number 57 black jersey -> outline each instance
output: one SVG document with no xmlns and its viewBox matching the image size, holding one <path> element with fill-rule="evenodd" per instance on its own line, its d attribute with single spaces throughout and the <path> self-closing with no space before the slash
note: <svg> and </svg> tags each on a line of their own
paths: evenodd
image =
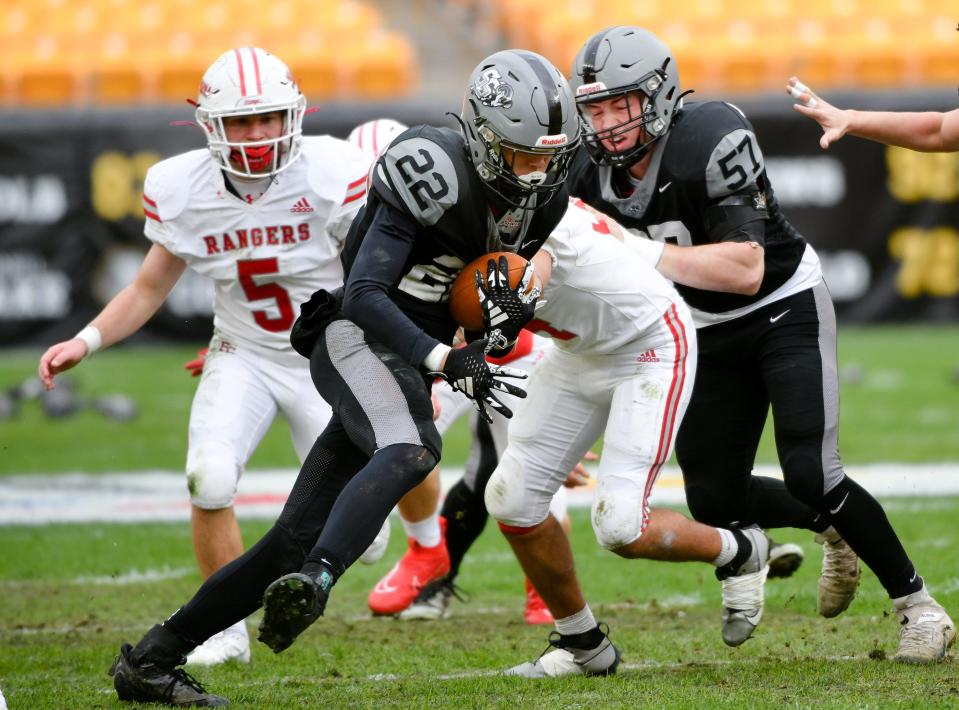
<svg viewBox="0 0 959 710">
<path fill-rule="evenodd" d="M 677 284 L 677 288 L 690 306 L 709 313 L 723 313 L 748 306 L 778 289 L 797 271 L 807 242 L 784 218 L 766 174 L 763 156 L 751 125 L 739 108 L 722 101 L 686 104 L 674 118 L 670 130 L 657 143 L 644 179 L 635 181 L 624 171 L 595 165 L 581 148 L 570 171 L 569 188 L 572 194 L 631 229 L 642 231 L 651 238 L 687 247 L 730 241 L 760 241 L 764 247 L 765 273 L 759 292 L 753 296 L 699 290 Z M 742 221 L 762 221 L 762 229 L 742 229 Z M 729 214 L 735 213 L 738 217 L 730 222 Z"/>
</svg>

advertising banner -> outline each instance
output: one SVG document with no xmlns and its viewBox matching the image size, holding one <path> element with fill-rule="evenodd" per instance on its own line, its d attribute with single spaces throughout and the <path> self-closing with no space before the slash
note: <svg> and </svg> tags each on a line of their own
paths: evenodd
<svg viewBox="0 0 959 710">
<path fill-rule="evenodd" d="M 68 112 L 13 112 L 0 119 L 0 346 L 41 346 L 70 336 L 84 326 L 115 293 L 132 280 L 149 245 L 143 234 L 142 185 L 147 169 L 161 158 L 206 145 L 198 127 L 178 124 L 193 118 L 189 106 L 180 109 Z M 787 216 L 819 252 L 841 322 L 959 321 L 959 155 L 923 154 L 847 137 L 825 152 L 818 147 L 819 127 L 789 109 L 787 100 L 740 103 L 754 125 L 774 190 Z M 210 284 L 188 270 L 159 314 L 136 337 L 204 342 L 212 329 Z M 327 106 L 307 118 L 305 132 L 345 136 L 353 126 L 368 119 L 389 116 L 410 124 L 427 122 L 451 125 L 443 106 L 406 105 Z M 928 98 L 923 108 L 949 110 L 940 97 Z"/>
</svg>

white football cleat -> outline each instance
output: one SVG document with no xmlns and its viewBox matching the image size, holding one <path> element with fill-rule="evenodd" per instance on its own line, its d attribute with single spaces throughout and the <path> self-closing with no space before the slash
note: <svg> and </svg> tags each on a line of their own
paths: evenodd
<svg viewBox="0 0 959 710">
<path fill-rule="evenodd" d="M 852 602 L 861 578 L 861 571 L 858 556 L 832 527 L 815 536 L 815 541 L 823 546 L 822 572 L 818 584 L 818 608 L 820 615 L 829 618 L 837 616 L 846 610 Z"/>
<path fill-rule="evenodd" d="M 751 543 L 750 555 L 733 569 L 732 564 L 716 570 L 717 577 L 722 581 L 722 592 L 723 606 L 721 616 L 721 630 L 723 641 L 729 646 L 739 646 L 747 640 L 761 621 L 764 603 L 764 586 L 768 573 L 769 539 L 760 528 L 754 526 L 734 531 L 740 533 Z"/>
<path fill-rule="evenodd" d="M 589 649 L 580 649 L 564 646 L 559 632 L 554 631 L 550 634 L 549 643 L 554 650 L 545 652 L 535 661 L 522 663 L 505 671 L 504 675 L 521 677 L 533 679 L 552 678 L 572 675 L 601 676 L 614 674 L 620 662 L 620 653 L 605 633 L 599 645 Z"/>
<path fill-rule="evenodd" d="M 443 577 L 430 583 L 423 588 L 411 605 L 398 614 L 398 619 L 403 620 L 435 620 L 447 618 L 451 597 L 455 596 L 462 601 L 466 601 L 461 590 L 446 577 Z"/>
<path fill-rule="evenodd" d="M 897 614 L 901 624 L 899 647 L 892 660 L 904 663 L 917 664 L 925 664 L 937 662 L 945 658 L 946 652 L 955 639 L 955 625 L 943 608 L 923 588 L 920 592 L 902 599 L 902 609 L 897 602 Z M 923 600 L 909 604 L 917 595 Z"/>
<path fill-rule="evenodd" d="M 250 663 L 250 644 L 248 632 L 244 621 L 241 621 L 209 638 L 188 655 L 186 663 L 190 665 L 207 666 L 219 665 L 231 661 L 246 663 Z"/>
<path fill-rule="evenodd" d="M 390 537 L 391 528 L 388 516 L 374 540 L 367 549 L 357 560 L 363 564 L 371 565 L 379 561 L 384 555 L 387 549 Z"/>
</svg>

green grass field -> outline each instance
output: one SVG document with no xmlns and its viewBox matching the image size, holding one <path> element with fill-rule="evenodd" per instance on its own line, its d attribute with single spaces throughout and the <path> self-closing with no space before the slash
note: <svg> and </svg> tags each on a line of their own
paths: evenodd
<svg viewBox="0 0 959 710">
<path fill-rule="evenodd" d="M 793 578 L 768 582 L 766 615 L 754 638 L 736 650 L 724 647 L 719 634 L 719 587 L 708 565 L 624 561 L 598 548 L 583 510 L 574 513 L 573 544 L 586 595 L 623 653 L 624 665 L 617 677 L 543 682 L 497 677 L 493 672 L 538 655 L 545 648 L 548 629 L 522 625 L 523 581 L 501 534 L 490 525 L 465 562 L 459 582 L 472 597 L 468 605 L 453 601 L 453 616 L 440 622 L 406 622 L 370 617 L 365 608 L 366 593 L 401 551 L 403 541 L 395 534 L 387 557 L 375 566 L 351 568 L 335 588 L 327 613 L 292 648 L 277 656 L 254 642 L 252 665 L 197 669 L 195 675 L 213 691 L 227 695 L 236 707 L 475 708 L 793 707 L 798 708 L 959 707 L 959 684 L 954 660 L 931 667 L 904 667 L 884 659 L 896 649 L 897 625 L 880 586 L 868 571 L 851 610 L 831 621 L 815 615 L 815 597 L 820 551 L 808 534 L 782 530 L 779 537 L 801 543 L 808 561 Z M 118 707 L 106 670 L 121 641 L 133 641 L 189 598 L 198 583 L 186 524 L 92 525 L 0 529 L 0 649 L 0 683 L 12 708 L 77 708 Z M 889 499 L 886 508 L 940 601 L 954 612 L 959 608 L 959 499 Z M 266 530 L 266 522 L 243 525 L 248 542 Z M 255 631 L 258 613 L 248 622 Z"/>
<path fill-rule="evenodd" d="M 235 707 L 480 708 L 788 707 L 792 708 L 959 707 L 956 661 L 920 668 L 898 666 L 885 658 L 896 649 L 897 625 L 883 590 L 869 571 L 850 611 L 829 621 L 814 612 L 820 551 L 807 532 L 777 530 L 776 539 L 801 543 L 808 561 L 793 579 L 769 581 L 765 618 L 754 639 L 737 649 L 725 648 L 719 634 L 719 587 L 708 565 L 623 561 L 597 547 L 585 510 L 573 510 L 573 542 L 580 578 L 597 617 L 607 622 L 625 660 L 617 677 L 534 682 L 497 676 L 494 672 L 536 656 L 545 648 L 548 630 L 522 624 L 523 583 L 519 568 L 498 531 L 491 524 L 465 562 L 459 582 L 471 596 L 470 604 L 456 602 L 447 621 L 410 623 L 370 618 L 365 602 L 369 589 L 403 551 L 397 524 L 387 558 L 372 567 L 355 566 L 338 582 L 326 616 L 279 657 L 255 643 L 253 664 L 195 671 L 212 691 L 228 696 Z M 190 597 L 199 583 L 187 524 L 0 526 L 0 683 L 11 709 L 119 707 L 106 671 L 121 641 L 134 641 Z M 44 418 L 38 401 L 24 401 L 15 419 L 0 420 L 0 474 L 183 469 L 189 404 L 196 383 L 181 368 L 195 347 L 109 349 L 70 373 L 81 397 L 120 392 L 135 397 L 141 412 L 135 421 L 121 425 L 89 411 L 59 421 Z M 839 359 L 843 370 L 841 446 L 846 463 L 958 461 L 959 327 L 842 329 Z M 885 499 L 886 510 L 932 591 L 956 619 L 959 612 L 959 497 Z M 249 465 L 256 468 L 297 465 L 282 422 L 272 429 Z M 0 391 L 33 374 L 39 352 L 5 351 L 0 363 Z M 458 426 L 447 441 L 445 463 L 460 464 L 466 453 L 466 428 Z M 252 543 L 270 523 L 244 522 L 245 542 Z M 759 462 L 772 463 L 776 455 L 766 436 Z M 248 622 L 255 636 L 258 614 Z"/>
<path fill-rule="evenodd" d="M 16 418 L 0 421 L 0 474 L 75 471 L 95 472 L 152 469 L 181 470 L 184 466 L 189 408 L 196 382 L 181 368 L 185 361 L 194 357 L 195 347 L 121 348 L 105 351 L 66 374 L 74 379 L 80 396 L 120 393 L 131 395 L 140 407 L 140 415 L 134 422 L 119 424 L 89 410 L 59 421 L 45 418 L 37 401 L 24 401 Z M 840 330 L 840 366 L 843 372 L 840 443 L 844 460 L 850 464 L 890 461 L 959 461 L 959 407 L 955 406 L 959 395 L 959 327 L 923 327 L 848 328 Z M 283 422 L 276 423 L 251 460 L 250 468 L 296 467 L 296 460 Z M 10 388 L 35 373 L 39 351 L 5 351 L 0 362 L 0 389 Z M 444 462 L 459 466 L 464 461 L 468 434 L 462 422 L 447 437 Z M 759 463 L 775 463 L 775 452 L 767 432 L 759 454 Z"/>
</svg>

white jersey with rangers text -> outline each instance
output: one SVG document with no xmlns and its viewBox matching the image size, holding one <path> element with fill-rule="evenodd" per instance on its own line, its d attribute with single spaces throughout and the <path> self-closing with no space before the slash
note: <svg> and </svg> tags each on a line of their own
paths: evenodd
<svg viewBox="0 0 959 710">
<path fill-rule="evenodd" d="M 665 312 L 675 303 L 681 303 L 682 299 L 668 280 L 611 234 L 605 222 L 586 209 L 580 200 L 572 199 L 565 215 L 542 248 L 555 258 L 552 274 L 541 298 L 546 304 L 537 309 L 535 319 L 527 325 L 528 329 L 552 336 L 560 348 L 572 353 L 605 355 L 620 353 L 642 338 L 649 327 L 662 319 Z"/>
<path fill-rule="evenodd" d="M 149 170 L 144 185 L 145 236 L 186 262 L 188 266 L 214 282 L 214 327 L 224 338 L 268 354 L 292 353 L 288 335 L 301 305 L 319 288 L 334 289 L 342 284 L 343 276 L 338 253 L 354 216 L 365 201 L 369 159 L 347 142 L 326 136 L 303 138 L 301 155 L 288 169 L 276 175 L 261 197 L 242 199 L 227 189 L 223 173 L 214 163 L 206 149 L 191 151 L 160 162 Z"/>
</svg>

